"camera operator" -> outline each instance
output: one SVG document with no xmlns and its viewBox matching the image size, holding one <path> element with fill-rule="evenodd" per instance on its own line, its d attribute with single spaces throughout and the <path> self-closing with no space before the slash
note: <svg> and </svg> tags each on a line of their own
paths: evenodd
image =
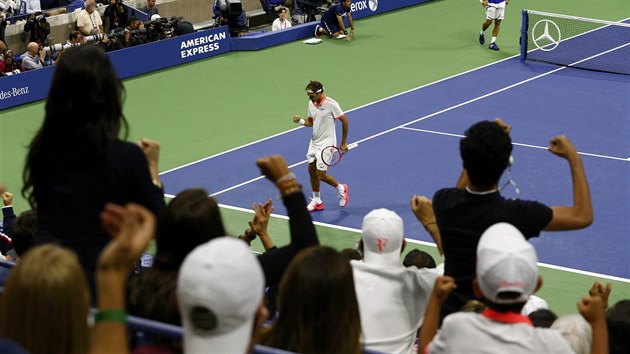
<svg viewBox="0 0 630 354">
<path fill-rule="evenodd" d="M 128 9 L 123 5 L 122 0 L 109 0 L 109 4 L 104 12 L 104 17 L 108 18 L 109 27 L 108 28 L 110 32 L 114 30 L 119 27 L 123 27 L 127 25 L 128 17 Z"/>
<path fill-rule="evenodd" d="M 241 6 L 240 11 L 233 13 L 228 0 L 215 0 L 213 7 L 213 12 L 216 24 L 221 25 L 227 25 L 231 36 L 235 36 L 246 28 L 247 22 L 247 17 Z"/>
<path fill-rule="evenodd" d="M 116 51 L 114 50 L 122 49 L 128 46 L 127 38 L 130 38 L 126 34 L 126 29 L 120 27 L 115 28 L 113 33 L 108 35 L 104 37 L 101 43 L 102 48 L 107 52 Z"/>
<path fill-rule="evenodd" d="M 40 48 L 37 42 L 30 42 L 27 46 L 27 51 L 22 56 L 22 65 L 25 71 L 37 69 L 44 67 L 44 60 L 46 56 L 46 51 Z"/>
<path fill-rule="evenodd" d="M 164 33 L 164 26 L 168 23 L 168 19 L 160 17 L 159 15 L 154 15 L 149 22 L 144 23 L 146 30 L 147 28 L 146 37 L 148 42 L 152 42 L 160 40 L 165 38 Z"/>
<path fill-rule="evenodd" d="M 76 30 L 72 30 L 69 34 L 67 42 L 64 44 L 73 46 L 77 45 L 81 45 L 84 44 L 84 40 L 83 36 L 80 31 Z"/>
<path fill-rule="evenodd" d="M 130 32 L 125 32 L 125 40 L 129 46 L 134 46 L 146 43 L 146 33 L 141 33 L 145 28 L 144 23 L 132 16 L 130 19 L 129 24 L 126 29 Z"/>
<path fill-rule="evenodd" d="M 45 64 L 56 64 L 61 57 L 63 53 L 64 49 L 73 46 L 79 46 L 85 44 L 84 38 L 80 31 L 74 30 L 69 33 L 68 39 L 65 43 L 52 46 L 46 50 L 51 53 L 46 53 Z"/>
<path fill-rule="evenodd" d="M 44 14 L 40 12 L 29 15 L 28 19 L 24 26 L 24 32 L 30 32 L 30 42 L 35 42 L 39 45 L 45 45 L 47 38 L 50 33 L 50 25 L 47 21 Z"/>
<path fill-rule="evenodd" d="M 102 20 L 98 11 L 95 11 L 96 7 L 95 0 L 86 0 L 85 5 L 85 9 L 80 12 L 77 16 L 77 27 L 80 32 L 85 36 L 103 33 Z"/>
</svg>

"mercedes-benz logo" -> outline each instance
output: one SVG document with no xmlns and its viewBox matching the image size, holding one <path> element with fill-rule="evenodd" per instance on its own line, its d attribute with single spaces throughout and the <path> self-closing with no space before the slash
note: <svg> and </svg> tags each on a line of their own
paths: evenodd
<svg viewBox="0 0 630 354">
<path fill-rule="evenodd" d="M 378 0 L 369 0 L 368 5 L 371 11 L 376 11 L 378 7 Z"/>
<path fill-rule="evenodd" d="M 545 51 L 551 51 L 555 49 L 560 43 L 561 39 L 561 33 L 559 28 L 554 22 L 550 20 L 545 19 L 537 22 L 534 26 L 532 30 L 532 39 L 534 43 L 540 50 Z"/>
</svg>

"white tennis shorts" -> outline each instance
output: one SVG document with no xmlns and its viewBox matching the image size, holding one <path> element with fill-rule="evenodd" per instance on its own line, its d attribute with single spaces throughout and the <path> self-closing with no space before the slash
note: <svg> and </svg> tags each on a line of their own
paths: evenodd
<svg viewBox="0 0 630 354">
<path fill-rule="evenodd" d="M 504 19 L 505 7 L 505 2 L 502 2 L 497 4 L 493 3 L 488 3 L 488 5 L 486 8 L 486 19 L 489 20 L 502 20 Z"/>
<path fill-rule="evenodd" d="M 310 145 L 309 143 L 309 148 L 307 153 L 306 156 L 309 164 L 315 162 L 316 160 L 316 169 L 322 171 L 327 171 L 328 166 L 321 161 L 321 157 L 322 149 L 325 147 L 320 147 L 316 146 L 311 143 Z"/>
</svg>

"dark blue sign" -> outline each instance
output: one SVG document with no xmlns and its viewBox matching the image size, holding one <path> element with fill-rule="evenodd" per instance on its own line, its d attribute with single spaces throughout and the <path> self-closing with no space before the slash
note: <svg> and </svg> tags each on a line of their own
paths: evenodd
<svg viewBox="0 0 630 354">
<path fill-rule="evenodd" d="M 351 6 L 351 12 L 353 19 L 357 19 L 382 13 L 427 2 L 432 0 L 353 0 Z"/>
</svg>

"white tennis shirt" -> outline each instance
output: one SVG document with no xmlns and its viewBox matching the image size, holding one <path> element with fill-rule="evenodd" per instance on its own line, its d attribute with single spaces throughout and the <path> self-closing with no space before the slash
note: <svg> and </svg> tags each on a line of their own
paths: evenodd
<svg viewBox="0 0 630 354">
<path fill-rule="evenodd" d="M 321 102 L 316 105 L 316 104 L 309 100 L 308 111 L 308 116 L 313 119 L 313 134 L 311 140 L 311 144 L 321 149 L 327 146 L 336 145 L 336 130 L 335 126 L 336 120 L 345 115 L 338 103 L 333 99 L 324 95 L 323 94 Z"/>
</svg>

